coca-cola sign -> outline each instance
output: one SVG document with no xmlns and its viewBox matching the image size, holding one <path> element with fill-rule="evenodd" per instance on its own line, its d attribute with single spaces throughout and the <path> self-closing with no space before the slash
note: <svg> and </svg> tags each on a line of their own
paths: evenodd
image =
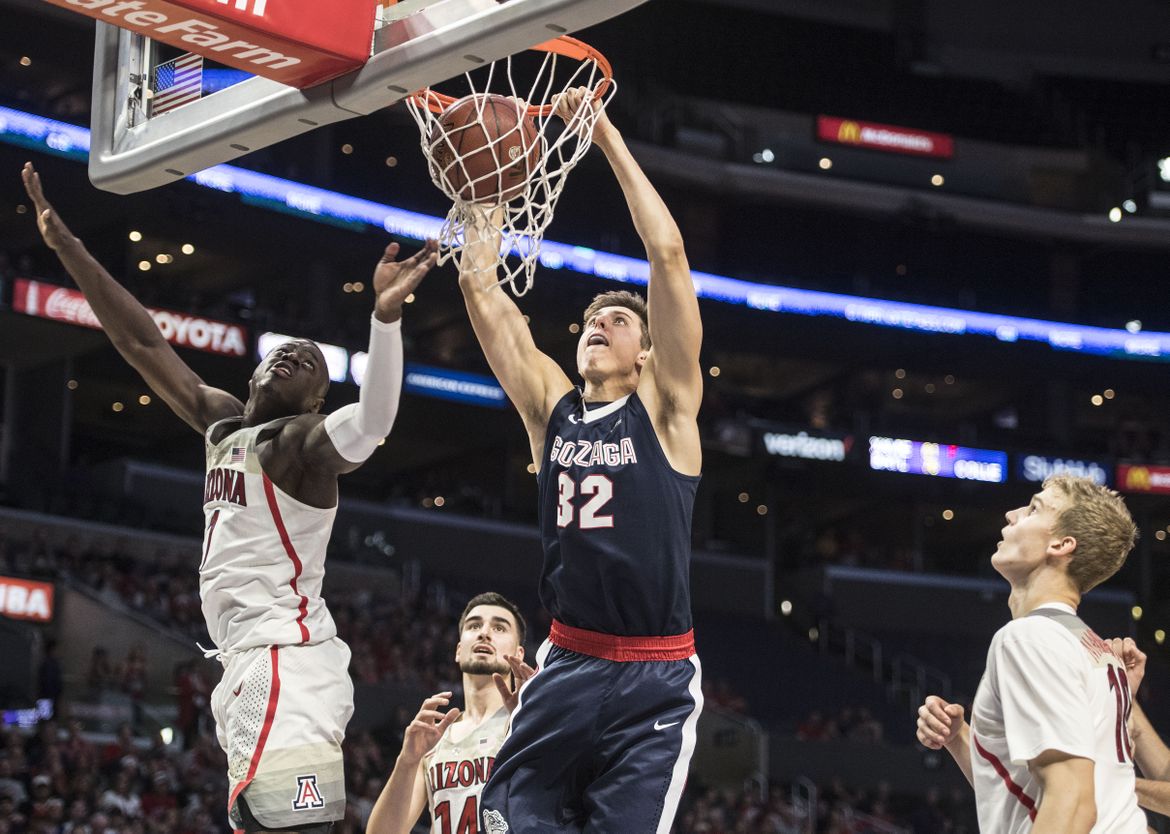
<svg viewBox="0 0 1170 834">
<path fill-rule="evenodd" d="M 242 326 L 172 311 L 148 309 L 165 340 L 175 345 L 227 356 L 246 356 L 248 337 L 246 330 Z M 25 314 L 95 329 L 102 329 L 100 322 L 82 293 L 70 288 L 55 286 L 28 279 L 18 279 L 15 283 L 13 307 L 17 311 Z"/>
</svg>

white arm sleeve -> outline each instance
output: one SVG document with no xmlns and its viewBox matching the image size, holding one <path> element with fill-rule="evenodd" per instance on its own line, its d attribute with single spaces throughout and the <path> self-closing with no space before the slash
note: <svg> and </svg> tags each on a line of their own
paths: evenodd
<svg viewBox="0 0 1170 834">
<path fill-rule="evenodd" d="M 349 462 L 358 463 L 365 461 L 389 433 L 393 425 L 399 405 L 404 365 L 401 332 L 401 319 L 390 323 L 384 323 L 371 316 L 371 330 L 367 364 L 358 402 L 343 407 L 329 414 L 324 421 L 326 431 L 338 453 Z"/>
</svg>

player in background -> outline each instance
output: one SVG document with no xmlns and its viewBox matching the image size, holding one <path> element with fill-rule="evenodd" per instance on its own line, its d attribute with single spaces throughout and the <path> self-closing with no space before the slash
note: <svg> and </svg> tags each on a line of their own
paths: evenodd
<svg viewBox="0 0 1170 834">
<path fill-rule="evenodd" d="M 518 608 L 500 594 L 489 592 L 470 599 L 459 621 L 460 638 L 454 656 L 462 674 L 464 709 L 453 708 L 441 713 L 453 697 L 451 692 L 440 692 L 425 700 L 415 718 L 405 730 L 402 748 L 389 780 L 375 804 L 366 829 L 367 834 L 409 834 L 425 807 L 430 812 L 432 834 L 478 834 L 480 796 L 508 729 L 520 685 L 534 673 L 523 661 L 526 623 Z"/>
<path fill-rule="evenodd" d="M 45 199 L 38 173 L 29 162 L 21 173 L 43 237 L 80 288 L 116 349 L 180 418 L 204 437 L 208 468 L 204 498 L 206 524 L 200 571 L 200 591 L 207 627 L 226 672 L 211 698 L 218 738 L 229 758 L 229 814 L 233 827 L 249 832 L 282 831 L 322 834 L 344 816 L 345 798 L 341 744 L 353 707 L 348 648 L 336 635 L 336 626 L 320 594 L 328 539 L 337 507 L 339 475 L 359 468 L 391 429 L 399 402 L 403 364 L 401 332 L 402 304 L 437 260 L 437 246 L 432 240 L 412 258 L 396 261 L 397 243 L 388 246 L 375 271 L 368 367 L 358 401 L 326 416 L 319 413 L 330 382 L 323 354 L 312 341 L 294 340 L 272 349 L 251 375 L 247 403 L 202 381 L 165 341 L 147 310 L 90 255 Z"/>
<path fill-rule="evenodd" d="M 694 648 L 689 589 L 691 514 L 702 464 L 697 417 L 703 390 L 699 361 L 702 331 L 698 305 L 680 230 L 607 116 L 600 113 L 592 137 L 617 177 L 650 265 L 648 304 L 632 292 L 604 292 L 586 309 L 575 361 L 584 386 L 577 389 L 554 360 L 537 348 L 517 304 L 495 282 L 499 235 L 486 226 L 471 229 L 461 265 L 460 284 L 473 328 L 491 368 L 522 417 L 538 472 L 539 512 L 544 562 L 539 588 L 543 604 L 555 618 L 549 636 L 536 658 L 537 673 L 526 685 L 483 797 L 483 830 L 489 834 L 568 831 L 668 832 L 686 779 L 702 704 L 700 667 Z M 584 107 L 598 107 L 585 89 L 575 89 L 560 97 L 558 111 L 570 129 L 579 129 Z"/>
<path fill-rule="evenodd" d="M 963 718 L 963 707 L 931 695 L 919 709 L 918 740 L 929 749 L 947 749 L 974 788 L 981 832 L 1000 834 L 1146 834 L 1147 822 L 1136 801 L 1133 748 L 1127 726 L 1133 700 L 1125 662 L 1075 614 L 1082 595 L 1119 571 L 1136 540 L 1136 528 L 1121 496 L 1084 478 L 1055 475 L 1025 507 L 1010 511 L 991 565 L 1011 584 L 1009 603 L 1013 619 L 993 636 L 984 673 L 974 700 L 970 725 Z"/>
<path fill-rule="evenodd" d="M 1125 664 L 1134 697 L 1133 709 L 1130 726 L 1135 762 L 1145 778 L 1137 778 L 1137 795 L 1140 806 L 1150 811 L 1164 815 L 1170 813 L 1170 750 L 1155 729 L 1137 701 L 1136 695 L 1145 673 L 1147 657 L 1131 638 L 1118 639 L 1112 641 L 1114 652 Z"/>
</svg>

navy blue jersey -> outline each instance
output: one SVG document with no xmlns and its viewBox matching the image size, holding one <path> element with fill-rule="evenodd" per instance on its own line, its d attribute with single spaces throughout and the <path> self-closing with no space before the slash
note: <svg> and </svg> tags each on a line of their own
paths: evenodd
<svg viewBox="0 0 1170 834">
<path fill-rule="evenodd" d="M 602 407 L 585 411 L 581 391 L 574 389 L 559 400 L 550 417 L 538 479 L 539 511 L 544 560 L 540 589 L 541 601 L 553 616 L 568 626 L 621 636 L 660 636 L 681 634 L 691 629 L 690 567 L 692 511 L 699 478 L 677 473 L 667 460 L 646 409 L 636 393 Z"/>
</svg>

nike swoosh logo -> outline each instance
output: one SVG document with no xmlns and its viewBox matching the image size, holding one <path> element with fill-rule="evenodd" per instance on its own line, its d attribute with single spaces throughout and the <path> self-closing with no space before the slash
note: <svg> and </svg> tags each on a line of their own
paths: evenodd
<svg viewBox="0 0 1170 834">
<path fill-rule="evenodd" d="M 579 422 L 579 418 L 575 415 L 569 415 L 568 418 L 571 423 L 576 424 Z"/>
<path fill-rule="evenodd" d="M 656 721 L 653 728 L 657 731 L 660 731 L 665 729 L 676 725 L 681 722 L 677 721 L 665 724 L 661 724 L 660 722 Z"/>
<path fill-rule="evenodd" d="M 242 682 L 233 692 L 233 696 L 237 696 L 238 697 L 242 689 Z"/>
</svg>

